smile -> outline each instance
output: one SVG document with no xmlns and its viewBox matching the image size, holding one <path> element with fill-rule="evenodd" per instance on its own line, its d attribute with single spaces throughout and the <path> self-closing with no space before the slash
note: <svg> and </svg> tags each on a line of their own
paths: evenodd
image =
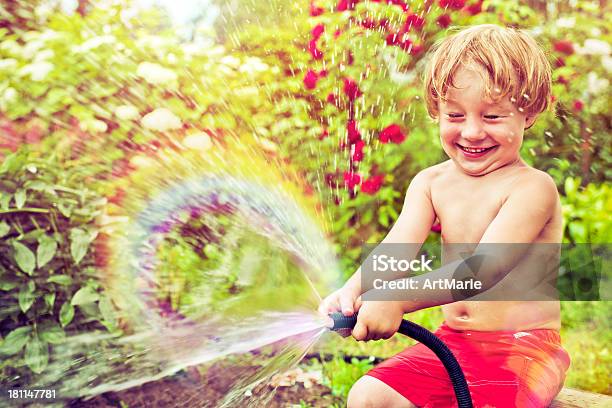
<svg viewBox="0 0 612 408">
<path fill-rule="evenodd" d="M 493 146 L 485 148 L 477 148 L 465 147 L 461 145 L 457 144 L 456 144 L 460 149 L 468 153 L 478 154 L 482 153 L 487 152 L 497 147 L 498 146 Z"/>
</svg>

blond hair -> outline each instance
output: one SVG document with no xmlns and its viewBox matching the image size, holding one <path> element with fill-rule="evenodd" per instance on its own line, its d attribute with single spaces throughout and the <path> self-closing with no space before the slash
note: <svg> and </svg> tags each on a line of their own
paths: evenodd
<svg viewBox="0 0 612 408">
<path fill-rule="evenodd" d="M 424 79 L 426 105 L 431 118 L 437 118 L 439 112 L 438 103 L 445 98 L 449 86 L 456 88 L 453 79 L 459 67 L 467 67 L 473 69 L 482 75 L 485 85 L 485 96 L 496 101 L 509 95 L 511 100 L 519 110 L 529 115 L 537 115 L 546 109 L 551 98 L 551 67 L 544 53 L 533 38 L 522 31 L 490 24 L 483 24 L 464 29 L 436 44 L 431 52 Z"/>
</svg>

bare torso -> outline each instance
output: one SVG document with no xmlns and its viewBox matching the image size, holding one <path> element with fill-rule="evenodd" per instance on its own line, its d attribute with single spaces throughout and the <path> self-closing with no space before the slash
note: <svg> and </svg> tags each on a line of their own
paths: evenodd
<svg viewBox="0 0 612 408">
<path fill-rule="evenodd" d="M 501 168 L 483 176 L 477 177 L 470 176 L 457 169 L 451 160 L 430 168 L 432 174 L 430 192 L 434 209 L 442 227 L 442 240 L 443 244 L 464 243 L 478 243 L 489 225 L 496 216 L 504 202 L 512 190 L 514 182 L 520 177 L 527 177 L 538 170 L 531 168 L 522 162 Z M 472 301 L 457 302 L 441 306 L 447 324 L 453 329 L 464 330 L 495 331 L 500 330 L 517 331 L 541 328 L 560 329 L 560 304 L 558 300 L 504 301 Z M 562 218 L 560 201 L 556 209 L 536 239 L 534 243 L 560 243 L 562 235 Z M 504 279 L 511 278 L 521 273 L 519 263 Z M 529 273 L 539 273 L 532 269 Z"/>
</svg>

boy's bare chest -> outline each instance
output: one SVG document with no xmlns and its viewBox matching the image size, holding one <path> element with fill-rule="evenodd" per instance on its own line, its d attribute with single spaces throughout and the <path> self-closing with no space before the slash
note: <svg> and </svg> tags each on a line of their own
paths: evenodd
<svg viewBox="0 0 612 408">
<path fill-rule="evenodd" d="M 507 180 L 486 181 L 481 183 L 475 182 L 467 182 L 450 178 L 436 183 L 432 185 L 431 196 L 433 205 L 442 227 L 442 237 L 444 242 L 469 243 L 479 242 L 483 234 L 494 219 L 508 196 Z"/>
</svg>

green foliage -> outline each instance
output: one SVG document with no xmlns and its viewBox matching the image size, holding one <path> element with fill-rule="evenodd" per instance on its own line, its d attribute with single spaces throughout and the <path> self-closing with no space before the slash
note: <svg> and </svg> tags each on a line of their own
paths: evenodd
<svg viewBox="0 0 612 408">
<path fill-rule="evenodd" d="M 569 177 L 564 182 L 564 193 L 562 200 L 564 219 L 564 242 L 579 243 L 612 243 L 612 222 L 609 216 L 612 206 L 612 192 L 609 184 L 596 185 L 591 183 L 581 188 L 581 179 Z"/>
<path fill-rule="evenodd" d="M 352 358 L 350 363 L 345 362 L 343 358 L 336 356 L 334 359 L 323 364 L 323 373 L 326 379 L 325 384 L 330 387 L 334 395 L 346 398 L 350 389 L 354 383 L 368 371 L 373 368 L 373 359 L 360 360 L 356 358 Z"/>
<path fill-rule="evenodd" d="M 23 149 L 7 157 L 0 168 L 0 221 L 2 236 L 0 243 L 0 295 L 2 299 L 0 352 L 10 359 L 10 365 L 2 363 L 4 374 L 20 370 L 23 380 L 30 375 L 16 362 L 22 360 L 27 368 L 35 373 L 41 373 L 48 364 L 53 345 L 62 343 L 67 334 L 74 334 L 79 331 L 105 326 L 112 331 L 114 325 L 98 311 L 98 301 L 102 298 L 90 246 L 98 231 L 94 221 L 107 201 L 88 189 L 81 169 L 61 166 L 53 159 L 41 159 Z"/>
</svg>

